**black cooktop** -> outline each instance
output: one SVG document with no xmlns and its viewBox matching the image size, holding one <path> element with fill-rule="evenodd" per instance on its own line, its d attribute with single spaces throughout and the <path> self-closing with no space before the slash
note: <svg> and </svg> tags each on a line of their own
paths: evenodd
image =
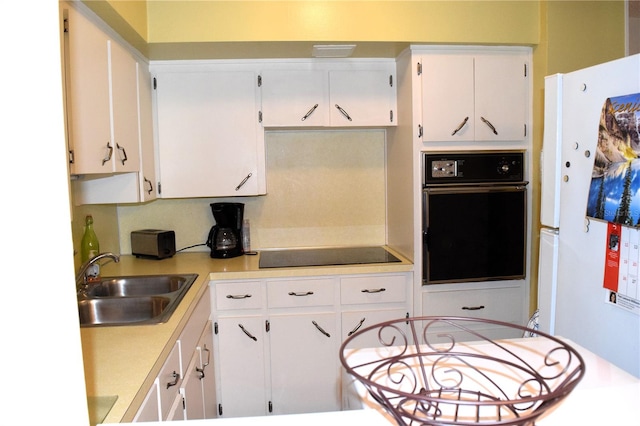
<svg viewBox="0 0 640 426">
<path fill-rule="evenodd" d="M 259 268 L 265 268 L 297 267 L 310 266 L 324 266 L 339 265 L 362 264 L 402 262 L 396 257 L 382 247 L 377 246 L 375 247 L 354 247 L 332 248 L 306 249 L 294 249 L 267 251 L 260 251 Z"/>
</svg>

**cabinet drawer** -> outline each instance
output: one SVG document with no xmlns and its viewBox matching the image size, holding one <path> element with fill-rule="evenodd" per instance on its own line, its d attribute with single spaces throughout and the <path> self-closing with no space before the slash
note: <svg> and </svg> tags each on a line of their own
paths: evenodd
<svg viewBox="0 0 640 426">
<path fill-rule="evenodd" d="M 347 304 L 380 303 L 397 303 L 406 301 L 406 275 L 382 275 L 376 276 L 348 277 L 341 280 L 341 304 Z"/>
<path fill-rule="evenodd" d="M 276 280 L 267 282 L 267 290 L 268 306 L 271 308 L 278 308 L 301 307 L 312 306 L 333 305 L 334 301 L 334 292 L 336 280 L 331 278 L 323 278 L 319 279 Z"/>
<path fill-rule="evenodd" d="M 264 297 L 262 283 L 261 281 L 241 281 L 233 282 L 215 283 L 216 307 L 219 310 L 250 309 L 258 309 L 264 307 Z"/>
<path fill-rule="evenodd" d="M 161 414 L 162 420 L 167 419 L 171 407 L 179 391 L 182 379 L 180 360 L 180 343 L 176 342 L 172 350 L 158 376 L 159 388 L 159 394 Z"/>
<path fill-rule="evenodd" d="M 422 298 L 423 316 L 463 316 L 489 319 L 506 322 L 514 322 L 520 324 L 522 320 L 522 289 L 518 287 L 508 287 L 504 288 L 492 288 L 464 290 L 430 291 L 423 293 Z"/>
</svg>

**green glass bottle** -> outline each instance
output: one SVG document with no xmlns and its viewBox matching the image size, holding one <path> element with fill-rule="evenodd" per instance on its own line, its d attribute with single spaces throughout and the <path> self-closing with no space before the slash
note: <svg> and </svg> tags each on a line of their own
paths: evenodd
<svg viewBox="0 0 640 426">
<path fill-rule="evenodd" d="M 85 229 L 81 244 L 81 260 L 83 264 L 100 253 L 98 238 L 93 228 L 93 219 L 91 215 L 87 215 L 85 221 Z M 99 280 L 100 274 L 100 264 L 95 263 L 86 270 L 85 274 L 87 281 L 95 281 Z"/>
</svg>

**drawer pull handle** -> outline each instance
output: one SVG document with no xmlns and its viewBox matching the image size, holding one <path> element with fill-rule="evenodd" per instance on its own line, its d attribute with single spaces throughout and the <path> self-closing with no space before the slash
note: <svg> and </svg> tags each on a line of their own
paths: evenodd
<svg viewBox="0 0 640 426">
<path fill-rule="evenodd" d="M 349 336 L 353 335 L 357 330 L 359 330 L 365 321 L 366 319 L 364 316 L 359 322 L 354 329 L 349 332 L 348 335 Z"/>
<path fill-rule="evenodd" d="M 180 374 L 176 373 L 174 369 L 172 375 L 174 379 L 172 382 L 168 382 L 167 385 L 167 389 L 168 389 L 173 386 L 177 385 L 178 382 L 180 378 Z"/>
<path fill-rule="evenodd" d="M 250 332 L 246 330 L 242 324 L 238 324 L 238 325 L 243 332 L 250 338 L 255 341 L 257 341 L 257 338 L 250 333 Z"/>
<path fill-rule="evenodd" d="M 484 309 L 486 307 L 483 305 L 479 305 L 481 306 L 476 306 L 470 307 L 466 306 L 462 307 L 462 310 L 468 310 L 472 311 Z"/>
<path fill-rule="evenodd" d="M 381 288 L 377 289 L 364 289 L 360 291 L 364 293 L 369 293 L 371 294 L 376 293 L 380 293 L 386 291 L 386 289 L 384 288 Z"/>
<path fill-rule="evenodd" d="M 312 295 L 315 293 L 312 291 L 309 291 L 305 292 L 289 292 L 288 295 L 293 296 L 307 296 Z"/>
<path fill-rule="evenodd" d="M 330 334 L 325 331 L 321 326 L 320 327 L 314 319 L 312 322 L 312 323 L 321 333 L 325 335 L 325 336 L 330 338 Z"/>
<path fill-rule="evenodd" d="M 250 294 L 245 294 L 241 295 L 227 295 L 226 298 L 231 299 L 243 299 L 252 297 L 252 295 Z"/>
</svg>

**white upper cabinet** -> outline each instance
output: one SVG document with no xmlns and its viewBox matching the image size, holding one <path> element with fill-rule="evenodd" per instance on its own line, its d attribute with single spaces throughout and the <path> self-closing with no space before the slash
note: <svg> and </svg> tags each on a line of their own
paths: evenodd
<svg viewBox="0 0 640 426">
<path fill-rule="evenodd" d="M 156 113 L 159 172 L 159 197 L 167 198 L 263 195 L 266 190 L 264 164 L 264 133 L 258 121 L 257 82 L 257 72 L 228 65 L 192 64 L 181 65 L 151 65 L 156 81 Z"/>
<path fill-rule="evenodd" d="M 396 111 L 396 94 L 394 73 L 391 69 L 385 70 L 365 69 L 367 70 L 334 70 L 329 72 L 330 100 L 330 126 L 393 126 L 396 122 L 394 115 Z"/>
<path fill-rule="evenodd" d="M 291 126 L 302 127 L 325 126 L 328 121 L 328 98 L 326 74 L 324 71 L 310 70 L 297 70 L 281 69 L 279 70 L 265 70 L 261 73 L 260 82 L 262 101 L 262 126 L 267 127 L 287 127 Z"/>
<path fill-rule="evenodd" d="M 136 60 L 127 50 L 114 40 L 94 22 L 72 7 L 68 7 L 67 32 L 68 36 L 65 45 L 65 55 L 67 83 L 66 85 L 69 141 L 71 154 L 71 174 L 88 174 L 139 171 L 139 156 L 137 114 L 137 83 Z"/>
<path fill-rule="evenodd" d="M 444 52 L 440 50 L 422 54 L 421 58 L 423 141 L 521 141 L 525 139 L 527 130 L 528 55 L 521 51 Z"/>
<path fill-rule="evenodd" d="M 364 62 L 337 61 L 333 62 L 281 63 L 264 65 L 260 78 L 262 107 L 261 112 L 263 127 L 341 127 L 394 126 L 396 109 L 395 66 L 394 61 Z"/>
<path fill-rule="evenodd" d="M 140 152 L 140 170 L 139 181 L 140 201 L 145 202 L 153 200 L 157 198 L 157 186 L 155 166 L 155 147 L 153 135 L 152 89 L 152 80 L 150 74 L 148 65 L 144 63 L 138 63 L 138 109 Z"/>
</svg>

